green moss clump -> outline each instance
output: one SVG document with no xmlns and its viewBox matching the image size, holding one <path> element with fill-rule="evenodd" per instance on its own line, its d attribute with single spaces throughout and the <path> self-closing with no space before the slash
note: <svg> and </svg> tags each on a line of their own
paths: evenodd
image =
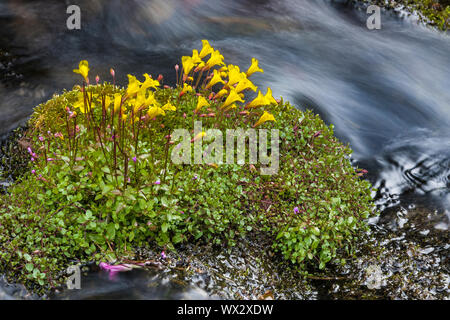
<svg viewBox="0 0 450 320">
<path fill-rule="evenodd" d="M 154 244 L 172 250 L 182 242 L 201 241 L 232 246 L 249 232 L 254 231 L 273 240 L 273 247 L 285 257 L 304 269 L 308 266 L 324 267 L 328 262 L 344 262 L 347 254 L 351 254 L 352 243 L 368 229 L 365 220 L 373 211 L 370 183 L 361 178 L 365 171 L 353 168 L 347 158 L 352 151 L 333 136 L 333 129 L 310 111 L 302 112 L 286 103 L 276 101 L 268 94 L 251 108 L 237 107 L 223 108 L 235 90 L 229 88 L 228 97 L 209 99 L 212 89 L 204 84 L 194 90 L 187 85 L 161 88 L 155 81 L 151 89 L 130 76 L 129 88 L 118 88 L 108 83 L 75 88 L 37 107 L 28 124 L 30 169 L 8 189 L 8 194 L 0 197 L 0 258 L 2 265 L 21 281 L 29 285 L 38 284 L 42 289 L 57 286 L 65 280 L 64 271 L 69 265 L 87 261 L 119 261 L 133 258 L 133 248 Z M 257 128 L 279 129 L 280 145 L 279 172 L 273 175 L 260 175 L 261 164 L 176 164 L 171 161 L 171 153 L 180 146 L 170 136 L 176 128 L 186 128 L 194 140 L 194 120 L 201 120 L 204 129 L 252 128 L 260 119 L 267 120 Z M 144 101 L 135 90 L 144 94 Z M 265 113 L 261 119 L 261 107 Z"/>
<path fill-rule="evenodd" d="M 412 12 L 416 11 L 419 15 L 421 20 L 422 21 L 430 25 L 434 26 L 443 31 L 447 31 L 450 27 L 450 2 L 447 0 L 408 0 L 390 1 L 386 2 L 385 0 L 363 0 L 366 2 L 372 3 L 389 8 L 393 9 L 400 6 L 405 6 L 408 11 Z"/>
</svg>

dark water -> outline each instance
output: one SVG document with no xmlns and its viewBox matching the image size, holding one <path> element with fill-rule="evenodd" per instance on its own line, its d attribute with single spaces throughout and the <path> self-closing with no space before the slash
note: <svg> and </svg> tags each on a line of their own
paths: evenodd
<svg viewBox="0 0 450 320">
<path fill-rule="evenodd" d="M 391 12 L 382 12 L 382 30 L 370 31 L 365 27 L 366 11 L 343 1 L 283 0 L 233 1 L 211 0 L 78 0 L 70 3 L 80 5 L 82 12 L 82 30 L 69 32 L 66 27 L 66 4 L 62 1 L 0 0 L 0 136 L 27 120 L 35 105 L 45 101 L 64 88 L 70 89 L 79 79 L 72 71 L 81 59 L 88 59 L 92 77 L 98 73 L 102 79 L 108 79 L 109 68 L 113 66 L 121 83 L 125 84 L 126 74 L 164 74 L 166 83 L 173 83 L 175 75 L 173 68 L 180 56 L 190 54 L 191 50 L 201 46 L 200 39 L 207 39 L 224 54 L 227 62 L 247 66 L 252 56 L 257 57 L 266 73 L 255 75 L 256 83 L 263 87 L 271 85 L 275 96 L 280 96 L 303 108 L 311 108 L 335 126 L 337 135 L 354 149 L 354 162 L 369 170 L 369 178 L 379 190 L 376 195 L 377 203 L 384 214 L 372 221 L 376 235 L 401 237 L 394 244 L 401 246 L 404 240 L 439 253 L 439 267 L 448 262 L 448 235 L 450 209 L 450 37 L 419 25 L 412 18 L 404 19 Z M 130 280 L 126 277 L 122 284 L 126 289 Z M 105 287 L 99 279 L 99 289 Z"/>
</svg>

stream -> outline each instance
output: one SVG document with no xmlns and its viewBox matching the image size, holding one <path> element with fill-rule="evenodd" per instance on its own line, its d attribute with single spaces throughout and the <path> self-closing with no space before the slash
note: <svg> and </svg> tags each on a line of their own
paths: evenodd
<svg viewBox="0 0 450 320">
<path fill-rule="evenodd" d="M 368 178 L 378 190 L 374 195 L 381 216 L 369 220 L 372 230 L 367 243 L 360 246 L 358 256 L 345 267 L 332 269 L 333 279 L 302 279 L 266 247 L 250 239 L 229 250 L 188 246 L 162 260 L 158 251 L 141 252 L 142 257 L 156 261 L 150 267 L 112 276 L 94 266 L 85 266 L 81 290 L 61 290 L 48 296 L 55 299 L 88 299 L 117 298 L 140 299 L 208 299 L 212 298 L 339 299 L 365 298 L 388 299 L 449 299 L 450 263 L 449 259 L 450 185 L 450 36 L 418 24 L 415 18 L 382 9 L 381 30 L 367 30 L 365 7 L 344 1 L 312 0 L 74 0 L 69 3 L 79 5 L 82 13 L 81 30 L 68 30 L 66 26 L 68 1 L 46 0 L 0 0 L 0 137 L 5 138 L 11 130 L 25 123 L 34 106 L 51 98 L 54 93 L 73 87 L 80 79 L 72 71 L 82 59 L 88 60 L 91 67 L 90 74 L 111 82 L 109 71 L 113 66 L 119 83 L 125 86 L 128 73 L 139 75 L 145 72 L 164 75 L 165 83 L 173 85 L 175 81 L 174 67 L 182 55 L 190 55 L 193 48 L 201 48 L 201 39 L 206 39 L 225 56 L 226 62 L 246 67 L 252 57 L 256 57 L 265 72 L 254 76 L 254 83 L 263 88 L 271 86 L 275 97 L 281 96 L 302 109 L 312 109 L 328 123 L 334 125 L 336 135 L 353 148 L 353 163 L 369 171 Z M 20 286 L 8 283 L 0 276 L 0 299 L 21 298 L 39 298 L 29 294 Z M 381 266 L 382 280 L 379 288 L 369 289 L 367 283 L 367 268 L 372 265 Z M 381 249 L 376 260 L 365 244 Z"/>
</svg>

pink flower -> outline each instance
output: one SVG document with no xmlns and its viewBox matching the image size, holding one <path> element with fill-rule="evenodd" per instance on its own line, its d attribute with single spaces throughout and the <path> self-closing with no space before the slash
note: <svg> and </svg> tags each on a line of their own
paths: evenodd
<svg viewBox="0 0 450 320">
<path fill-rule="evenodd" d="M 161 184 L 160 180 L 156 180 L 158 181 L 154 182 L 155 185 L 160 185 Z"/>
<path fill-rule="evenodd" d="M 54 161 L 54 158 L 47 158 L 47 161 L 52 162 L 50 161 Z"/>
<path fill-rule="evenodd" d="M 42 143 L 44 141 L 44 137 L 40 136 L 39 139 Z"/>
<path fill-rule="evenodd" d="M 135 162 L 136 164 L 137 159 L 135 155 L 132 159 L 134 163 Z"/>
<path fill-rule="evenodd" d="M 115 72 L 113 68 L 111 68 L 110 71 L 111 76 L 114 77 L 115 77 Z"/>
<path fill-rule="evenodd" d="M 102 261 L 99 265 L 99 267 L 103 270 L 109 271 L 112 272 L 120 272 L 129 271 L 133 268 L 129 265 L 125 264 L 115 265 L 111 265 L 107 263 L 103 262 Z"/>
<path fill-rule="evenodd" d="M 175 70 L 178 71 L 179 70 L 179 66 L 177 63 L 175 66 Z"/>
<path fill-rule="evenodd" d="M 36 174 L 36 171 L 34 169 L 30 172 L 33 174 Z"/>
<path fill-rule="evenodd" d="M 161 257 L 162 259 L 166 259 L 167 257 L 164 251 L 161 252 Z"/>
<path fill-rule="evenodd" d="M 297 214 L 299 213 L 299 208 L 298 207 L 294 207 L 294 213 Z"/>
</svg>

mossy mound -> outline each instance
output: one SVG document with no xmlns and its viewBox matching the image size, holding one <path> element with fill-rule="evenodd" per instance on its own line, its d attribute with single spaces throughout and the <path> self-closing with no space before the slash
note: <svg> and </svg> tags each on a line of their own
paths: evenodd
<svg viewBox="0 0 450 320">
<path fill-rule="evenodd" d="M 253 72 L 260 71 L 255 59 L 247 72 L 241 72 L 237 66 L 223 66 L 223 57 L 206 42 L 200 54 L 195 50 L 192 57 L 183 57 L 183 69 L 177 87 L 162 86 L 161 79 L 154 80 L 146 74 L 146 82 L 139 82 L 133 75 L 127 88 L 120 88 L 108 83 L 78 86 L 37 107 L 28 124 L 26 148 L 29 159 L 29 170 L 8 189 L 8 194 L 0 197 L 0 258 L 4 267 L 17 279 L 29 285 L 38 284 L 42 289 L 62 284 L 67 266 L 86 261 L 121 261 L 134 258 L 134 248 L 154 243 L 171 251 L 180 243 L 201 241 L 232 246 L 251 230 L 273 240 L 273 247 L 303 271 L 308 266 L 323 268 L 329 262 L 345 263 L 345 258 L 352 253 L 352 244 L 368 229 L 365 220 L 373 211 L 370 183 L 361 178 L 365 171 L 353 168 L 347 158 L 352 151 L 336 139 L 331 128 L 310 111 L 302 112 L 281 100 L 276 101 L 269 92 L 246 103 L 244 92 L 257 89 L 249 79 Z M 201 153 L 208 152 L 210 131 L 195 133 L 194 122 L 201 120 L 203 128 L 224 131 L 228 129 L 268 129 L 268 159 L 277 152 L 270 139 L 279 136 L 279 167 L 275 175 L 263 175 L 261 163 L 223 164 L 219 161 L 196 164 L 175 163 L 171 157 L 182 146 L 192 149 L 200 139 L 205 141 Z M 179 143 L 173 137 L 174 129 L 185 129 L 190 135 L 189 140 Z M 88 63 L 83 61 L 77 71 L 88 81 Z M 244 154 L 248 160 L 249 152 L 247 147 Z M 232 155 L 239 155 L 242 150 L 236 150 Z M 211 59 L 202 62 L 208 54 Z"/>
<path fill-rule="evenodd" d="M 416 12 L 420 16 L 420 20 L 443 31 L 449 30 L 450 26 L 450 1 L 446 0 L 401 0 L 397 1 L 375 0 L 363 0 L 366 2 L 382 6 L 388 8 L 393 9 L 401 7 L 411 12 Z"/>
</svg>

